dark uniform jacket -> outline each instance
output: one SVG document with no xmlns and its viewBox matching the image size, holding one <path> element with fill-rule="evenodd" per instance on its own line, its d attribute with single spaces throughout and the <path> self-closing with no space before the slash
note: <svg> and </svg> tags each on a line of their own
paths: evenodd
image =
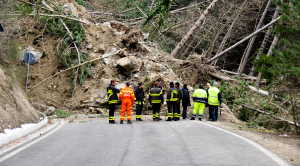
<svg viewBox="0 0 300 166">
<path fill-rule="evenodd" d="M 108 99 L 109 104 L 117 104 L 118 102 L 118 95 L 116 94 L 120 93 L 120 90 L 116 88 L 115 87 L 115 86 L 111 84 L 107 87 Z"/>
<path fill-rule="evenodd" d="M 145 103 L 145 98 L 144 89 L 143 88 L 141 89 L 140 90 L 139 86 L 137 86 L 134 92 L 135 96 L 135 98 L 136 104 L 140 105 L 144 105 L 142 104 Z"/>
<path fill-rule="evenodd" d="M 178 92 L 178 98 L 180 102 L 182 102 L 183 94 L 182 90 L 180 88 L 176 88 Z"/>
<path fill-rule="evenodd" d="M 163 103 L 164 101 L 163 94 L 162 90 L 158 87 L 153 87 L 151 90 L 150 88 L 149 99 L 150 104 Z"/>
<path fill-rule="evenodd" d="M 160 85 L 159 86 L 159 87 L 162 91 L 163 97 L 164 95 L 164 91 L 165 91 L 163 87 Z M 153 86 L 153 88 L 158 88 L 155 86 Z"/>
<path fill-rule="evenodd" d="M 174 86 L 170 86 L 170 88 L 167 93 L 167 102 L 173 101 L 176 102 L 179 100 L 178 95 L 179 97 L 178 90 L 177 88 L 174 88 Z"/>
<path fill-rule="evenodd" d="M 182 90 L 183 97 L 182 98 L 182 106 L 191 106 L 190 99 L 190 97 L 188 89 L 184 88 L 180 89 Z"/>
</svg>

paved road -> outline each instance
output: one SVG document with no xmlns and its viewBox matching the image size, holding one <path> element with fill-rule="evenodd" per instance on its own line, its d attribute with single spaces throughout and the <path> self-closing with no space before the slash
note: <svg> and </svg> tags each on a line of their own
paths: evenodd
<svg viewBox="0 0 300 166">
<path fill-rule="evenodd" d="M 156 122 L 148 121 L 133 123 L 132 125 L 122 124 L 109 125 L 106 120 L 94 120 L 86 123 L 66 123 L 58 130 L 49 136 L 23 150 L 0 163 L 1 166 L 87 166 L 134 166 L 138 165 L 147 166 L 159 165 L 163 166 L 170 165 L 174 166 L 181 165 L 234 165 L 241 166 L 250 165 L 273 166 L 280 165 L 278 158 L 282 163 L 286 163 L 278 157 L 276 161 L 248 142 L 231 134 L 210 126 L 202 122 L 181 121 L 177 122 Z M 0 159 L 6 156 L 0 155 Z"/>
</svg>

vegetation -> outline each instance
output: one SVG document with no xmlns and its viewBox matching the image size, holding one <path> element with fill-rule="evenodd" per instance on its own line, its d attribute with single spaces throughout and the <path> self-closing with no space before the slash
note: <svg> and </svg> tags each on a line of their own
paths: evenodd
<svg viewBox="0 0 300 166">
<path fill-rule="evenodd" d="M 281 16 L 280 23 L 276 25 L 275 31 L 273 33 L 281 38 L 278 44 L 277 49 L 272 50 L 273 55 L 262 55 L 259 59 L 255 61 L 256 68 L 263 73 L 263 78 L 267 78 L 267 87 L 270 92 L 282 98 L 289 103 L 288 109 L 293 118 L 293 121 L 298 122 L 300 121 L 299 100 L 300 74 L 300 63 L 299 65 L 300 57 L 300 18 L 300 2 L 296 0 L 293 0 L 289 3 L 282 3 L 280 0 L 276 1 L 278 6 L 281 6 L 281 10 L 282 14 Z M 297 132 L 299 132 L 299 128 L 297 128 Z"/>
<path fill-rule="evenodd" d="M 54 114 L 55 116 L 56 114 L 58 118 L 66 118 L 70 116 L 71 114 L 72 116 L 72 113 L 68 111 L 61 110 L 57 109 Z"/>
<path fill-rule="evenodd" d="M 90 60 L 88 53 L 79 48 L 76 48 L 77 51 L 72 51 L 71 47 L 79 47 L 81 43 L 85 40 L 85 33 L 83 28 L 80 23 L 76 21 L 63 18 L 64 19 L 48 16 L 39 16 L 36 18 L 40 21 L 44 28 L 43 33 L 47 34 L 51 36 L 56 36 L 61 38 L 59 45 L 59 47 L 56 51 L 56 56 L 60 59 L 60 63 L 62 67 L 69 68 L 85 62 Z M 72 93 L 75 89 L 78 81 L 82 86 L 86 79 L 92 75 L 90 71 L 91 64 L 89 63 L 72 70 L 72 74 L 69 80 L 72 84 L 71 89 Z M 17 4 L 15 5 L 16 10 L 24 14 L 30 14 L 33 10 L 32 6 L 27 3 L 21 5 Z M 60 8 L 54 12 L 37 7 L 40 11 L 37 13 L 52 14 L 63 14 L 61 8 Z M 72 36 L 67 32 L 66 27 L 72 32 Z M 76 17 L 69 14 L 69 17 Z M 42 58 L 46 56 L 44 52 Z"/>
</svg>

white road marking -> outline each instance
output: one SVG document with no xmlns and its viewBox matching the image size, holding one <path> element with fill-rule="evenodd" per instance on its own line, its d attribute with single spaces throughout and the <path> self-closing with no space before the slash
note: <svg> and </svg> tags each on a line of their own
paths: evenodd
<svg viewBox="0 0 300 166">
<path fill-rule="evenodd" d="M 20 152 L 25 149 L 36 143 L 49 136 L 58 130 L 63 126 L 65 122 L 63 121 L 61 121 L 61 124 L 56 128 L 45 135 L 33 141 L 18 149 L 12 152 L 5 156 L 0 159 L 0 163 L 9 158 Z"/>
<path fill-rule="evenodd" d="M 288 162 L 283 159 L 279 157 L 275 154 L 263 146 L 258 143 L 251 140 L 242 136 L 227 130 L 221 128 L 213 125 L 198 121 L 194 121 L 208 126 L 209 126 L 222 131 L 235 136 L 247 142 L 255 147 L 264 153 L 272 159 L 281 166 L 291 166 L 291 164 L 287 163 Z"/>
</svg>

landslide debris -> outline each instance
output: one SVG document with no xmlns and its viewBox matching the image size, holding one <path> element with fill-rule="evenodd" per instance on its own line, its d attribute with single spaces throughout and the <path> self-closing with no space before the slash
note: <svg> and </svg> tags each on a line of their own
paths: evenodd
<svg viewBox="0 0 300 166">
<path fill-rule="evenodd" d="M 158 45 L 148 40 L 149 34 L 145 34 L 139 29 L 130 29 L 120 23 L 113 21 L 113 22 L 81 24 L 84 29 L 86 39 L 79 44 L 88 54 L 90 59 L 106 57 L 103 59 L 92 63 L 90 68 L 91 76 L 86 79 L 83 85 L 78 84 L 73 94 L 70 89 L 73 84 L 68 80 L 72 75 L 72 71 L 68 71 L 46 81 L 30 91 L 28 95 L 29 100 L 33 103 L 36 108 L 54 107 L 56 109 L 67 110 L 71 110 L 75 113 L 108 113 L 107 104 L 108 104 L 107 97 L 106 88 L 109 84 L 111 79 L 117 79 L 117 88 L 124 88 L 127 81 L 131 82 L 134 89 L 140 81 L 145 83 L 146 94 L 153 85 L 154 80 L 161 78 L 165 90 L 168 90 L 168 85 L 170 81 L 190 84 L 191 95 L 192 95 L 194 86 L 200 83 L 205 83 L 213 78 L 207 73 L 212 72 L 220 72 L 213 67 L 201 63 L 202 60 L 194 57 L 184 60 L 174 59 L 160 49 Z M 61 70 L 66 69 L 59 63 L 59 59 L 55 55 L 58 46 L 63 39 L 48 34 L 44 34 L 43 44 L 36 44 L 35 40 L 40 34 L 29 33 L 24 36 L 24 34 L 19 34 L 19 39 L 25 48 L 30 44 L 35 49 L 46 53 L 45 57 L 40 59 L 40 62 L 31 67 L 29 81 L 29 89 L 43 80 L 53 75 Z M 85 9 L 73 0 L 57 1 L 62 6 L 66 3 L 72 3 L 75 5 L 67 5 L 72 8 L 72 13 L 77 10 L 79 19 L 90 21 Z M 28 18 L 22 24 L 23 30 L 33 24 L 36 20 Z M 105 56 L 115 53 L 122 48 L 128 49 L 116 55 L 108 57 Z M 33 30 L 41 31 L 43 27 L 33 26 Z M 22 82 L 25 87 L 25 79 L 23 77 Z M 71 51 L 76 51 L 73 47 Z M 43 112 L 48 109 L 42 109 Z"/>
</svg>

